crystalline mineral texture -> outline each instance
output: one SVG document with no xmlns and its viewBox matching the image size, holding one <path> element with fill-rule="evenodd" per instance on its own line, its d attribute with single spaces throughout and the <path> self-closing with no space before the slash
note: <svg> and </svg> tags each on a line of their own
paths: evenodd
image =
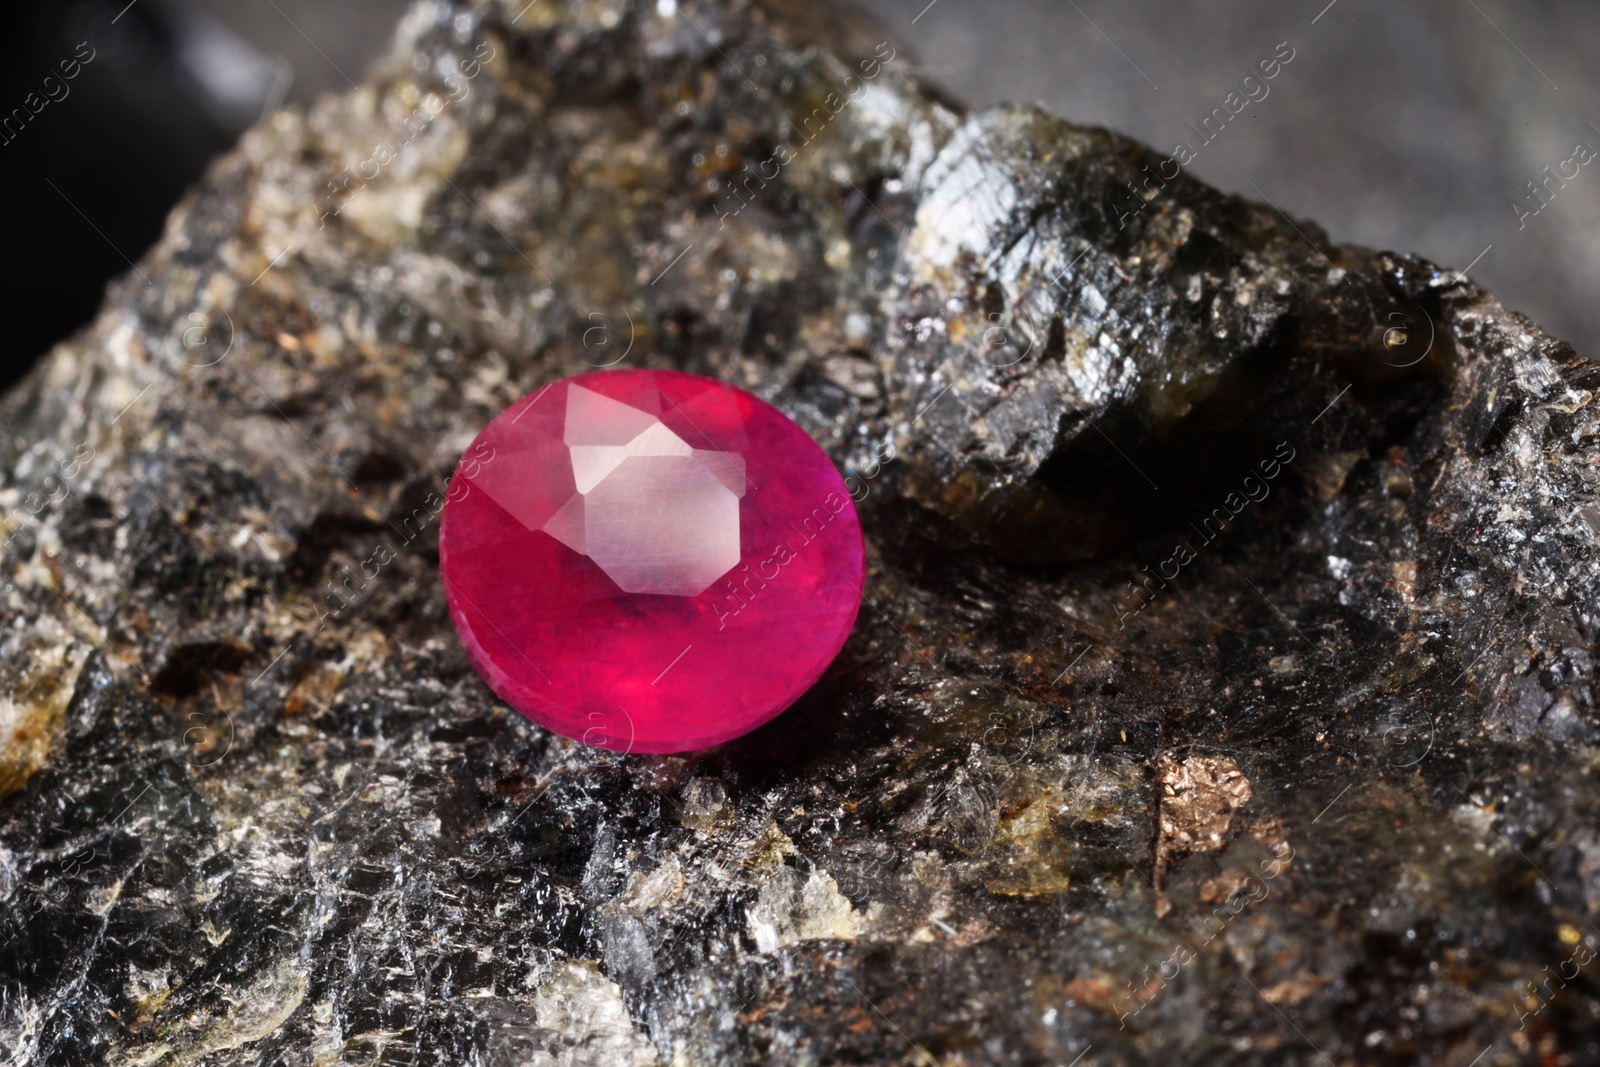
<svg viewBox="0 0 1600 1067">
<path fill-rule="evenodd" d="M 483 2 L 418 6 L 389 56 L 354 92 L 266 120 L 215 166 L 97 319 L 0 403 L 4 522 L 0 710 L 0 1046 L 13 1063 L 1067 1064 L 1248 1063 L 1572 1062 L 1594 1056 L 1593 912 L 1600 907 L 1594 670 L 1600 527 L 1598 369 L 1459 275 L 1411 257 L 1334 244 L 1318 228 L 1178 177 L 1150 179 L 1161 158 L 1128 140 L 1022 108 L 970 114 L 918 88 L 888 35 L 810 4 Z M 689 758 L 622 756 L 545 734 L 491 698 L 452 636 L 436 568 L 437 521 L 453 462 L 494 413 L 544 382 L 606 364 L 688 370 L 741 384 L 799 420 L 852 477 L 873 561 L 860 622 L 838 663 L 795 709 L 740 741 Z M 1164 834 L 1202 810 L 1203 849 Z"/>
</svg>

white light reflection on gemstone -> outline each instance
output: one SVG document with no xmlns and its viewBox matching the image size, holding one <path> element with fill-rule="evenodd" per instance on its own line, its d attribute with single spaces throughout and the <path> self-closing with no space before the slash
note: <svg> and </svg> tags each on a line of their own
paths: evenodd
<svg viewBox="0 0 1600 1067">
<path fill-rule="evenodd" d="M 746 486 L 743 456 L 732 453 L 692 448 L 654 415 L 576 385 L 569 385 L 564 435 L 578 492 L 544 523 L 543 530 L 575 551 L 587 555 L 625 592 L 691 596 L 701 593 L 740 561 L 740 502 Z"/>
</svg>

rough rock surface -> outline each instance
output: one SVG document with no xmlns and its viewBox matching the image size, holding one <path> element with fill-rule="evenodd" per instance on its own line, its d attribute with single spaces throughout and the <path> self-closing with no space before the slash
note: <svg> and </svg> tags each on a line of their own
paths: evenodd
<svg viewBox="0 0 1600 1067">
<path fill-rule="evenodd" d="M 884 36 L 810 5 L 487 0 L 417 7 L 387 61 L 350 94 L 270 119 L 218 164 L 88 331 L 56 351 L 0 408 L 5 540 L 0 723 L 0 1056 L 15 1064 L 690 1064 L 1587 1063 L 1600 1057 L 1593 915 L 1600 908 L 1595 641 L 1600 574 L 1600 371 L 1458 275 L 1408 257 L 1331 244 L 1315 226 L 1160 172 L 1160 158 L 1125 140 L 1024 109 L 970 115 L 917 89 Z M 494 701 L 454 642 L 436 572 L 436 510 L 459 452 L 501 406 L 553 378 L 618 361 L 719 375 L 769 397 L 815 435 L 854 479 L 873 562 L 867 607 L 839 663 L 796 708 L 750 737 L 691 757 L 620 756 L 547 735 Z"/>
</svg>

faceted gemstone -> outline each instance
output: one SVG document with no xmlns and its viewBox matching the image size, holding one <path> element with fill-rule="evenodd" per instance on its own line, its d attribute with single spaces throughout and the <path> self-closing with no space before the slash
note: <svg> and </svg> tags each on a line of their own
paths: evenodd
<svg viewBox="0 0 1600 1067">
<path fill-rule="evenodd" d="M 847 639 L 859 608 L 865 560 L 858 518 L 841 476 L 815 442 L 772 406 L 726 383 L 678 372 L 616 369 L 567 378 L 526 396 L 497 416 L 465 453 L 452 481 L 440 529 L 441 572 L 454 625 L 478 672 L 502 699 L 544 727 L 588 743 L 625 751 L 674 752 L 709 746 L 748 732 L 786 708 L 817 680 Z"/>
</svg>

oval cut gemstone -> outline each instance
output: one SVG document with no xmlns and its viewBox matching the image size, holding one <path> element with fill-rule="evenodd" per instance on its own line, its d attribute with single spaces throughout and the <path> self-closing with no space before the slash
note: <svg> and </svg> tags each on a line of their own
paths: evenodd
<svg viewBox="0 0 1600 1067">
<path fill-rule="evenodd" d="M 822 675 L 849 635 L 859 608 L 865 560 L 859 521 L 844 481 L 814 440 L 772 406 L 727 383 L 679 372 L 615 369 L 557 381 L 509 406 L 476 439 L 455 471 L 440 526 L 441 571 L 452 621 L 476 669 L 498 696 L 543 727 L 590 744 L 624 751 L 677 752 L 713 745 L 748 732 L 789 706 Z"/>
</svg>

